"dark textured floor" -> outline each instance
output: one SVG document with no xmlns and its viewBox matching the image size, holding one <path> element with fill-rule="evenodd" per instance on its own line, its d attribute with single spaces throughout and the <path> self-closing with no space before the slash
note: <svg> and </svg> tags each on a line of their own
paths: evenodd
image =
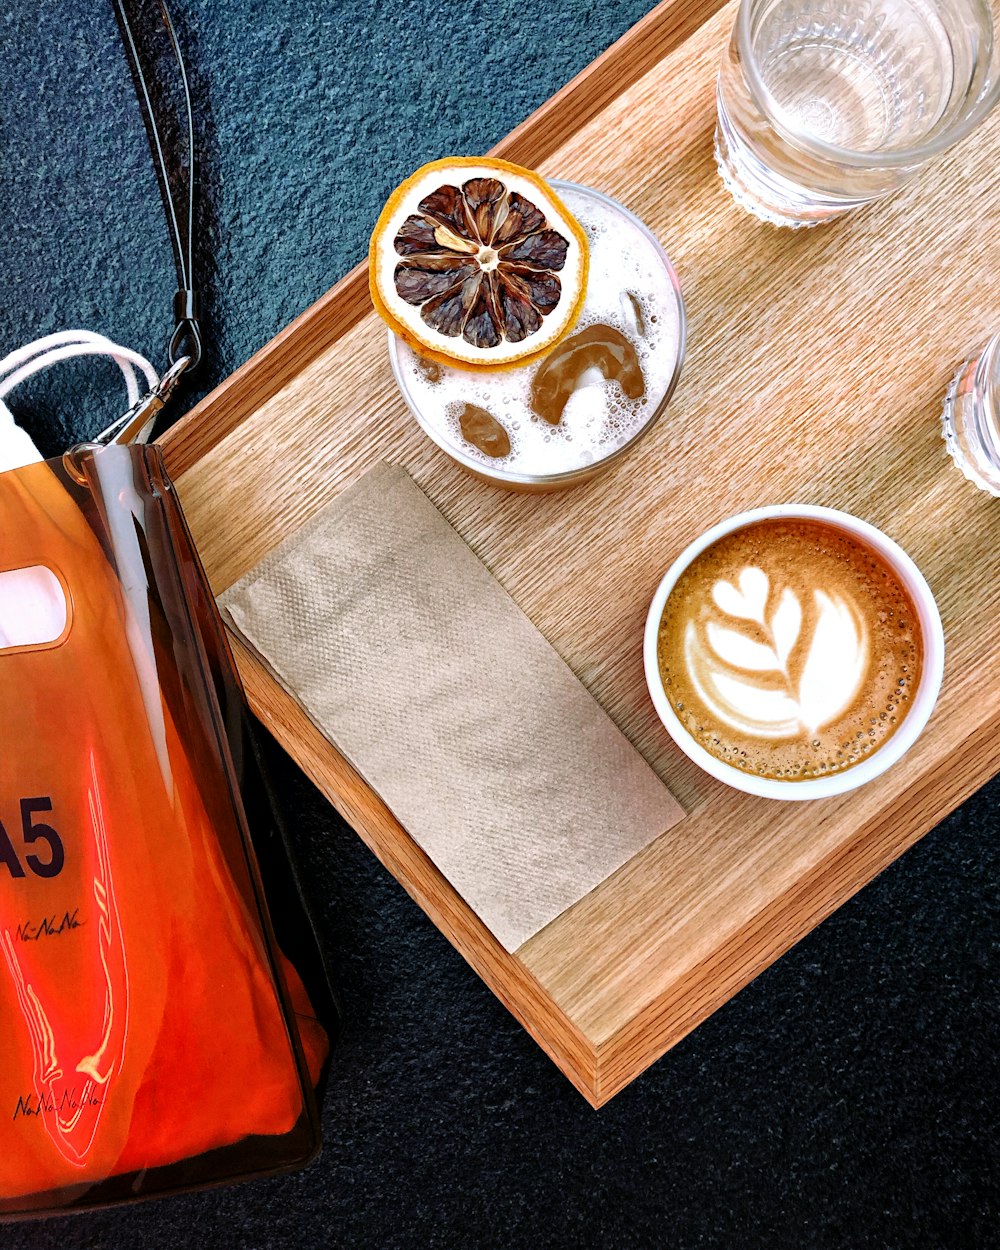
<svg viewBox="0 0 1000 1250">
<path fill-rule="evenodd" d="M 998 782 L 989 786 L 608 1106 L 592 1112 L 360 843 L 276 749 L 272 761 L 350 1016 L 327 1093 L 323 1158 L 300 1175 L 81 1217 L 0 1227 L 0 1250 L 34 1247 L 541 1247 L 898 1248 L 945 1250 L 1000 1245 L 997 1159 Z M 215 384 L 363 255 L 367 226 L 391 185 L 422 160 L 448 150 L 484 150 L 644 13 L 648 0 L 558 0 L 533 8 L 507 0 L 265 3 L 261 0 L 173 0 L 207 118 L 202 126 L 215 267 L 210 288 L 212 350 L 203 383 Z M 174 282 L 147 151 L 109 6 L 18 0 L 0 30 L 5 297 L 0 303 L 0 353 L 49 330 L 78 325 L 101 330 L 160 360 Z M 99 429 L 117 413 L 121 386 L 112 367 L 88 365 L 22 391 L 13 406 L 47 452 Z"/>
</svg>

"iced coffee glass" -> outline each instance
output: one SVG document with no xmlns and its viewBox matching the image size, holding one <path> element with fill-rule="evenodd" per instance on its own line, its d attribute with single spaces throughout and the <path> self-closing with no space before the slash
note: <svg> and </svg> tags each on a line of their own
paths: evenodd
<svg viewBox="0 0 1000 1250">
<path fill-rule="evenodd" d="M 618 202 L 593 189 L 554 179 L 551 184 L 589 236 L 590 266 L 584 309 L 574 329 L 541 360 L 516 368 L 491 372 L 461 370 L 425 359 L 389 330 L 389 356 L 399 390 L 427 435 L 455 461 L 484 480 L 516 490 L 551 490 L 585 481 L 626 454 L 663 414 L 676 385 L 684 356 L 685 315 L 678 277 L 664 249 L 643 222 Z"/>
</svg>

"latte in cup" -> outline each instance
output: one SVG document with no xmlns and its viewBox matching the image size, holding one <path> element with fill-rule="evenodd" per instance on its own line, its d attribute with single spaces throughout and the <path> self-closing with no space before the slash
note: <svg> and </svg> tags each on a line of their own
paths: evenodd
<svg viewBox="0 0 1000 1250">
<path fill-rule="evenodd" d="M 693 740 L 717 760 L 745 774 L 792 783 L 832 776 L 862 764 L 894 737 L 914 703 L 925 663 L 925 642 L 920 610 L 898 568 L 857 532 L 809 515 L 769 516 L 725 533 L 697 554 L 681 572 L 667 595 L 657 635 L 656 656 L 664 693 L 674 715 Z"/>
</svg>

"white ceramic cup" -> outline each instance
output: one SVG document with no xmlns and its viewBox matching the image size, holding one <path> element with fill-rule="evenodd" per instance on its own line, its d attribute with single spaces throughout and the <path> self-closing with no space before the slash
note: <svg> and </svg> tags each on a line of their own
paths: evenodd
<svg viewBox="0 0 1000 1250">
<path fill-rule="evenodd" d="M 901 547 L 875 527 L 848 514 L 822 506 L 787 504 L 761 507 L 732 516 L 704 532 L 680 554 L 661 581 L 655 593 L 647 617 L 644 639 L 644 661 L 646 681 L 657 714 L 678 747 L 706 772 L 736 789 L 763 797 L 792 801 L 820 798 L 846 793 L 882 774 L 912 746 L 926 724 L 937 699 L 943 677 L 944 639 L 940 617 L 932 592 L 917 566 Z M 839 528 L 857 537 L 884 558 L 910 593 L 917 610 L 923 640 L 923 665 L 920 680 L 910 707 L 895 733 L 868 757 L 841 772 L 802 780 L 784 780 L 757 776 L 738 769 L 711 754 L 692 737 L 671 708 L 660 675 L 657 651 L 659 627 L 667 599 L 681 574 L 698 555 L 718 539 L 751 524 L 769 518 L 797 518 L 817 520 Z"/>
</svg>

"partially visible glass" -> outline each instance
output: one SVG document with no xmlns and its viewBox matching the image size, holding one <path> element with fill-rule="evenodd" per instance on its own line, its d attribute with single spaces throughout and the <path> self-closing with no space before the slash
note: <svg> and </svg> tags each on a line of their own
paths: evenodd
<svg viewBox="0 0 1000 1250">
<path fill-rule="evenodd" d="M 944 403 L 943 433 L 948 451 L 965 476 L 977 486 L 995 496 L 1000 496 L 1000 332 L 987 343 L 982 352 L 964 363 L 948 387 Z"/>
<path fill-rule="evenodd" d="M 716 155 L 723 181 L 742 208 L 775 225 L 800 226 L 817 224 L 894 192 L 933 157 L 968 134 L 1000 99 L 1000 0 L 743 0 L 719 77 Z"/>
</svg>

